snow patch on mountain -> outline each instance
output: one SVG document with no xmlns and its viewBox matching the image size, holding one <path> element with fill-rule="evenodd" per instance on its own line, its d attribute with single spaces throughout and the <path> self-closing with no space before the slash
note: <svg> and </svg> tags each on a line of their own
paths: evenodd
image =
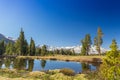
<svg viewBox="0 0 120 80">
<path fill-rule="evenodd" d="M 8 39 L 14 41 L 15 41 L 17 40 L 12 37 L 5 37 Z"/>
<path fill-rule="evenodd" d="M 7 43 L 10 42 L 14 43 L 15 41 L 15 39 L 14 41 L 12 37 L 7 37 L 4 35 L 0 33 L 0 40 L 4 40 L 6 44 Z"/>
<path fill-rule="evenodd" d="M 63 47 L 59 47 L 47 46 L 47 50 L 52 51 L 56 50 L 56 49 L 60 50 L 61 49 L 65 49 L 74 50 L 76 54 L 77 53 L 81 53 L 82 46 L 78 46 L 80 45 L 76 46 L 71 46 Z M 98 54 L 98 53 L 95 46 L 91 46 L 89 53 L 90 54 Z M 101 53 L 104 53 L 109 50 L 101 47 Z M 42 47 L 42 45 L 37 46 L 40 47 Z"/>
</svg>

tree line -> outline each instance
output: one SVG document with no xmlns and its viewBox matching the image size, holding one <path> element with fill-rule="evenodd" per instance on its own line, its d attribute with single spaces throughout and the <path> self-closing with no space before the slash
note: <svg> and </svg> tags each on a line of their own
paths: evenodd
<svg viewBox="0 0 120 80">
<path fill-rule="evenodd" d="M 30 56 L 38 56 L 53 55 L 57 55 L 55 54 L 62 55 L 77 55 L 79 54 L 75 54 L 75 53 L 74 49 L 57 49 L 53 51 L 50 51 L 48 50 L 46 45 L 44 45 L 41 47 L 36 47 L 35 42 L 31 36 L 30 43 L 29 45 L 25 37 L 23 29 L 21 29 L 20 34 L 18 38 L 15 42 L 16 43 L 11 43 L 10 41 L 7 45 L 4 41 L 5 40 L 0 41 L 0 55 L 15 55 Z M 90 50 L 92 43 L 92 42 L 90 34 L 86 34 L 84 39 L 81 40 L 82 47 L 81 50 L 80 55 L 89 55 Z M 94 39 L 94 46 L 96 46 L 96 50 L 98 51 L 99 55 L 101 55 L 101 46 L 103 42 L 102 37 L 103 37 L 103 33 L 101 29 L 100 30 L 100 26 L 97 31 L 97 35 Z"/>
<path fill-rule="evenodd" d="M 16 43 L 11 43 L 10 41 L 7 45 L 4 41 L 5 40 L 0 41 L 0 55 L 16 55 L 31 56 L 38 56 L 53 55 L 57 54 L 62 55 L 76 55 L 74 49 L 57 49 L 53 51 L 51 51 L 47 50 L 47 45 L 43 45 L 42 47 L 36 47 L 35 42 L 31 36 L 30 43 L 29 45 L 27 41 L 25 38 L 24 32 L 23 29 L 21 29 L 20 34 L 18 38 L 15 42 Z M 82 46 L 80 55 L 89 55 L 90 50 L 92 43 L 91 37 L 90 34 L 86 34 L 84 39 L 81 40 Z M 94 46 L 96 46 L 96 50 L 98 51 L 99 55 L 101 55 L 101 50 L 100 48 L 103 42 L 102 38 L 103 36 L 102 30 L 101 30 L 99 26 L 97 33 L 97 35 L 94 39 Z"/>
<path fill-rule="evenodd" d="M 21 29 L 20 34 L 18 38 L 15 42 L 16 43 L 10 43 L 12 42 L 6 43 L 5 44 L 4 40 L 0 41 L 0 55 L 16 55 L 17 57 L 17 55 L 21 56 L 19 55 L 24 56 L 38 56 L 53 55 L 57 55 L 55 54 L 64 55 L 75 55 L 75 54 L 74 50 L 60 49 L 61 50 L 57 49 L 53 51 L 49 51 L 47 48 L 47 45 L 43 45 L 42 47 L 36 47 L 35 42 L 31 36 L 30 43 L 31 44 L 28 43 L 25 37 L 23 29 Z"/>
</svg>

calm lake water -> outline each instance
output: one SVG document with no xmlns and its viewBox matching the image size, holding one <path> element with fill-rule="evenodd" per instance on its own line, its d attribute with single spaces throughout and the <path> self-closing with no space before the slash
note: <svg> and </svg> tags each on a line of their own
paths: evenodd
<svg viewBox="0 0 120 80">
<path fill-rule="evenodd" d="M 100 64 L 99 63 L 91 64 L 86 63 L 74 62 L 59 61 L 55 60 L 57 61 L 49 60 L 40 60 L 36 59 L 32 60 L 28 59 L 4 59 L 0 61 L 0 68 L 4 68 L 15 69 L 19 70 L 34 71 L 49 70 L 60 69 L 64 68 L 68 68 L 73 69 L 76 73 L 90 71 L 94 71 L 98 68 Z"/>
</svg>

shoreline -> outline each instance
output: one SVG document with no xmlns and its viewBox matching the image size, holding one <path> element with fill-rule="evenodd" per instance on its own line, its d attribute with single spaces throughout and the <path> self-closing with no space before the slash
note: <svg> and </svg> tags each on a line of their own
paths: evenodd
<svg viewBox="0 0 120 80">
<path fill-rule="evenodd" d="M 50 60 L 56 60 L 67 61 L 80 62 L 94 63 L 98 62 L 102 63 L 102 58 L 103 60 L 104 56 L 71 56 L 61 55 L 57 55 L 55 56 L 18 56 L 15 58 L 29 59 L 37 59 Z"/>
</svg>

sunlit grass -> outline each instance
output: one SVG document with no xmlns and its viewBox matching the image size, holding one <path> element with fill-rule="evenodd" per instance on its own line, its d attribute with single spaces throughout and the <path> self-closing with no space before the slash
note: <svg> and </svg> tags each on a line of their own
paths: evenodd
<svg viewBox="0 0 120 80">
<path fill-rule="evenodd" d="M 17 72 L 17 70 L 2 69 L 1 68 L 0 75 L 0 80 L 88 80 L 85 78 L 85 74 L 77 74 L 73 76 L 64 75 L 64 74 L 59 71 L 61 70 L 51 70 L 47 72 L 43 72 L 39 71 L 30 72 L 26 73 L 26 76 L 23 76 L 19 74 L 21 73 Z"/>
<path fill-rule="evenodd" d="M 47 60 L 45 59 L 53 60 L 57 60 L 70 61 L 83 62 L 93 62 L 100 61 L 105 57 L 103 56 L 70 56 L 60 55 L 56 55 L 54 56 L 18 56 L 17 58 L 31 59 L 43 59 Z"/>
</svg>

